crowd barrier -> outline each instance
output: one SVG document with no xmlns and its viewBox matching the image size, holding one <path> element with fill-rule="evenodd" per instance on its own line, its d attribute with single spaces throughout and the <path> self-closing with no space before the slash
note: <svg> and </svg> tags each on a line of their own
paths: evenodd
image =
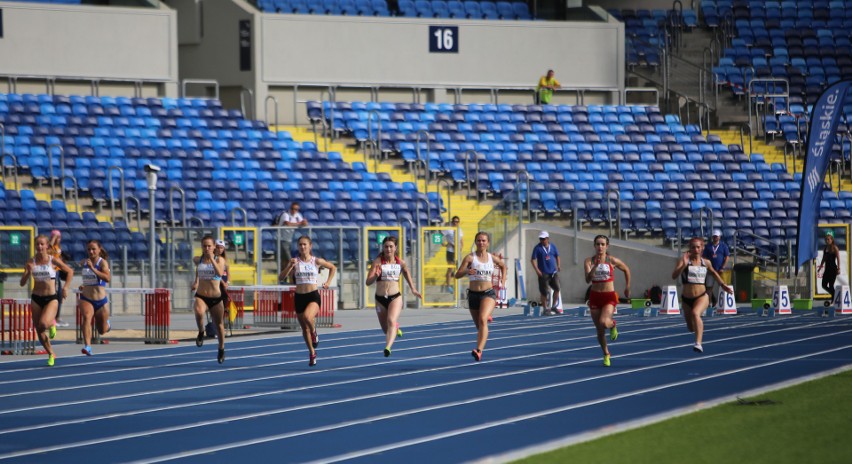
<svg viewBox="0 0 852 464">
<path fill-rule="evenodd" d="M 0 299 L 0 310 L 3 314 L 0 318 L 0 352 L 5 355 L 41 354 L 36 349 L 37 335 L 32 321 L 31 300 L 27 299 Z"/>
<path fill-rule="evenodd" d="M 243 326 L 241 317 L 246 309 L 247 295 L 251 295 L 251 303 L 253 323 L 253 327 L 270 327 L 293 331 L 299 330 L 299 326 L 295 311 L 295 287 L 291 285 L 282 285 L 280 286 L 229 286 L 228 293 L 235 305 L 240 323 L 235 322 L 234 325 L 238 327 Z M 334 314 L 337 297 L 337 288 L 323 289 L 319 288 L 321 300 L 320 310 L 316 318 L 316 327 L 321 328 L 327 328 L 334 327 Z"/>
</svg>

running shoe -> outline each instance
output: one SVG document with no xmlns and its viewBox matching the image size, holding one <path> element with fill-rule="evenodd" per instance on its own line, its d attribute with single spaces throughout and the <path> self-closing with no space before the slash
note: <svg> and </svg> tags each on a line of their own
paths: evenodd
<svg viewBox="0 0 852 464">
<path fill-rule="evenodd" d="M 616 326 L 616 322 L 617 321 L 613 320 L 613 326 L 610 330 L 610 340 L 613 341 L 617 340 L 618 336 L 618 331 Z"/>
<path fill-rule="evenodd" d="M 403 332 L 398 326 L 397 329 L 397 336 L 398 338 L 402 338 L 403 336 Z"/>
<path fill-rule="evenodd" d="M 317 355 L 315 354 L 313 354 L 309 356 L 309 366 L 315 366 L 317 363 Z"/>
<path fill-rule="evenodd" d="M 604 355 L 603 361 L 603 365 L 607 367 L 610 367 L 611 363 L 610 359 L 610 355 Z"/>
<path fill-rule="evenodd" d="M 201 347 L 203 344 L 205 335 L 204 331 L 200 331 L 197 336 L 197 337 L 195 341 L 197 347 Z"/>
<path fill-rule="evenodd" d="M 703 348 L 701 344 L 696 343 L 696 344 L 693 345 L 693 351 L 699 353 L 703 353 Z"/>
<path fill-rule="evenodd" d="M 475 349 L 471 351 L 471 353 L 473 357 L 477 362 L 481 361 L 482 354 L 481 350 Z"/>
<path fill-rule="evenodd" d="M 56 320 L 56 326 L 61 327 L 68 327 L 71 325 L 68 323 L 60 320 Z"/>
<path fill-rule="evenodd" d="M 558 315 L 562 315 L 563 314 L 563 310 L 560 309 L 555 306 L 552 309 L 551 307 L 551 312 Z"/>
<path fill-rule="evenodd" d="M 50 353 L 47 362 L 47 366 L 51 367 L 54 366 L 55 362 L 55 355 Z"/>
<path fill-rule="evenodd" d="M 388 347 L 386 347 L 383 352 L 384 353 L 384 357 L 389 357 L 391 354 L 391 349 Z"/>
<path fill-rule="evenodd" d="M 92 356 L 92 351 L 90 346 L 86 345 L 85 347 L 81 349 L 82 354 L 84 354 L 88 356 Z"/>
<path fill-rule="evenodd" d="M 107 329 L 105 333 L 109 333 L 111 330 L 111 323 L 109 319 L 107 322 Z"/>
<path fill-rule="evenodd" d="M 225 352 L 224 348 L 219 348 L 218 351 L 217 360 L 219 364 L 222 364 L 224 362 L 225 358 Z"/>
<path fill-rule="evenodd" d="M 54 339 L 56 335 L 57 331 L 56 325 L 53 325 L 49 327 L 49 337 L 50 339 Z"/>
<path fill-rule="evenodd" d="M 317 348 L 319 343 L 318 333 L 315 331 L 314 330 L 311 334 L 311 336 L 312 344 L 313 348 Z"/>
</svg>

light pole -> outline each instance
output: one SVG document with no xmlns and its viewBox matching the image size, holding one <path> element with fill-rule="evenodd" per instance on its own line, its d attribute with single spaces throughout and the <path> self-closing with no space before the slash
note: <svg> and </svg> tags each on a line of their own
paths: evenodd
<svg viewBox="0 0 852 464">
<path fill-rule="evenodd" d="M 161 169 L 157 166 L 152 164 L 147 164 L 145 167 L 149 198 L 149 250 L 150 272 L 150 284 L 152 288 L 156 288 L 156 252 L 155 229 L 156 195 L 158 173 Z"/>
</svg>

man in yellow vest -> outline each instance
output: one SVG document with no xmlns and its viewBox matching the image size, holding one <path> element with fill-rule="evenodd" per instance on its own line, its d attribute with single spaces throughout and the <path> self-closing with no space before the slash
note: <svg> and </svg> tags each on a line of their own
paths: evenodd
<svg viewBox="0 0 852 464">
<path fill-rule="evenodd" d="M 546 75 L 541 77 L 536 90 L 537 90 L 538 102 L 540 104 L 550 104 L 554 89 L 560 89 L 561 85 L 558 80 L 555 79 L 553 69 L 547 71 Z"/>
</svg>

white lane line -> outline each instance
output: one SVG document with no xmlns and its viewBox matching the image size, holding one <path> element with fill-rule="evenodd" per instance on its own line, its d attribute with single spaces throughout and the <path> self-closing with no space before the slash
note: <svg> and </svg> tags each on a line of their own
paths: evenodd
<svg viewBox="0 0 852 464">
<path fill-rule="evenodd" d="M 189 387 L 174 388 L 159 390 L 147 390 L 143 392 L 59 403 L 36 406 L 24 407 L 0 411 L 0 415 L 9 414 L 41 409 L 54 409 L 59 407 L 70 406 L 136 397 L 172 393 L 201 388 L 212 388 L 245 383 L 307 375 L 319 375 L 320 373 L 347 370 L 353 370 L 392 363 L 411 362 L 426 359 L 434 359 L 457 355 L 457 351 L 443 354 L 426 356 L 422 357 L 380 362 L 312 371 L 290 372 L 282 374 L 230 381 L 225 381 Z M 644 342 L 679 337 L 684 334 L 666 334 L 661 336 L 651 337 L 620 342 L 621 346 Z M 287 361 L 289 362 L 231 368 L 234 370 L 247 370 L 262 367 L 275 366 L 294 363 L 299 361 Z M 562 350 L 549 350 L 550 354 L 599 348 L 596 344 Z M 506 362 L 510 360 L 536 357 L 540 354 L 527 355 L 487 361 L 481 364 L 489 364 L 495 362 Z M 801 326 L 787 327 L 781 330 L 797 330 L 801 328 L 826 324 L 827 320 Z M 490 351 L 506 350 L 529 345 L 526 343 L 517 345 L 510 345 L 492 349 Z M 725 329 L 732 327 L 739 328 L 756 325 L 760 322 L 748 322 L 743 324 L 726 326 Z M 333 359 L 356 357 L 372 352 L 350 354 L 331 357 Z M 661 326 L 654 326 L 631 331 L 631 333 L 659 330 Z M 441 344 L 408 348 L 405 350 L 439 347 L 445 346 Z M 716 341 L 749 337 L 754 334 L 746 334 Z M 572 341 L 587 338 L 584 336 L 565 339 L 561 341 Z M 415 370 L 408 373 L 428 372 L 431 370 L 419 371 Z M 764 330 L 761 334 L 775 332 Z M 463 364 L 455 367 L 470 367 Z M 722 328 L 705 330 L 710 332 Z M 229 400 L 234 400 L 242 397 L 233 397 Z M 246 397 L 252 397 L 259 394 L 253 394 Z M 182 407 L 176 404 L 173 408 Z M 112 413 L 107 417 L 115 417 Z M 677 327 L 682 324 L 672 324 Z"/>
<path fill-rule="evenodd" d="M 389 445 L 379 446 L 312 461 L 305 464 L 331 463 L 353 459 L 456 436 L 551 415 L 614 401 L 700 382 L 759 369 L 788 362 L 796 361 L 852 348 L 852 344 L 845 346 L 759 364 L 752 366 L 729 370 L 685 380 L 654 386 L 565 406 L 520 415 L 509 418 L 457 429 L 414 439 L 394 443 Z M 213 451 L 219 451 L 245 445 L 231 446 L 224 447 L 212 447 L 205 450 L 180 453 L 136 461 L 150 463 L 159 462 L 197 455 Z M 426 411 L 408 411 L 407 415 Z M 275 439 L 265 440 L 257 442 L 275 441 Z M 489 400 L 497 396 L 491 396 Z"/>
<path fill-rule="evenodd" d="M 798 339 L 750 347 L 726 352 L 674 361 L 626 370 L 521 389 L 492 395 L 487 398 L 477 398 L 418 408 L 403 412 L 382 415 L 324 426 L 317 428 L 238 442 L 217 447 L 195 450 L 192 455 L 233 448 L 282 439 L 323 431 L 333 430 L 350 426 L 398 417 L 409 414 L 424 412 L 480 402 L 502 397 L 533 392 L 590 381 L 625 375 L 675 365 L 689 363 L 734 354 L 828 337 L 838 335 L 834 333 L 817 335 Z M 199 422 L 94 439 L 78 442 L 16 452 L 0 455 L 0 460 L 34 454 L 105 443 L 225 423 L 287 413 L 295 411 L 358 401 L 399 394 L 493 379 L 538 370 L 555 369 L 555 365 L 529 369 L 519 372 L 494 374 L 477 378 L 463 379 L 426 386 L 421 385 L 391 392 L 380 392 L 352 398 L 344 398 L 265 411 Z M 559 365 L 562 367 L 598 361 L 596 357 L 594 360 L 585 360 Z M 645 351 L 650 352 L 672 349 L 672 346 Z M 791 328 L 778 331 L 793 330 Z M 843 332 L 852 332 L 852 329 Z M 642 354 L 636 353 L 630 356 Z"/>
<path fill-rule="evenodd" d="M 42 382 L 65 378 L 84 377 L 108 373 L 156 369 L 160 367 L 172 367 L 191 364 L 206 363 L 210 359 L 204 359 L 159 366 L 142 366 L 109 370 L 79 372 L 49 376 L 40 376 L 31 378 L 0 381 L 0 385 L 15 384 L 30 382 Z M 168 347 L 173 350 L 177 349 L 182 351 L 176 353 L 138 357 L 111 357 L 107 359 L 99 359 L 68 365 L 56 366 L 50 370 L 55 373 L 64 369 L 105 364 L 114 364 L 120 362 L 178 357 L 197 356 L 201 353 L 196 347 L 183 346 L 185 347 Z M 251 357 L 274 356 L 286 353 L 303 353 L 304 341 L 291 335 L 292 341 L 283 342 L 285 338 L 270 344 L 231 348 L 232 343 L 254 343 L 259 339 L 249 340 L 230 341 L 225 345 L 229 353 L 233 351 L 260 350 L 268 348 L 280 349 L 289 346 L 294 347 L 293 351 L 267 351 L 262 354 L 243 356 L 244 358 Z M 452 327 L 448 330 L 458 330 L 459 333 L 447 333 L 448 328 L 439 328 L 442 332 L 438 337 L 461 337 L 470 335 L 469 322 L 463 327 Z M 328 342 L 367 340 L 375 340 L 378 333 L 370 333 L 364 335 L 323 339 Z M 7 370 L 3 373 L 30 372 L 44 373 L 44 366 Z M 423 337 L 414 337 L 408 336 L 404 339 L 410 341 L 428 340 L 436 338 L 435 336 Z M 371 343 L 365 343 L 334 346 L 334 348 L 342 348 L 354 346 L 367 346 Z M 492 332 L 504 332 L 513 331 L 511 328 L 491 329 Z M 565 326 L 570 324 L 554 325 L 553 327 Z M 78 359 L 90 359 L 78 355 Z M 228 370 L 219 369 L 210 373 Z M 531 331 L 534 327 L 524 327 Z"/>
<path fill-rule="evenodd" d="M 3 394 L 7 397 L 37 395 L 53 391 L 63 391 L 96 387 L 112 386 L 131 383 L 196 376 L 199 372 L 185 372 L 165 375 L 115 381 L 60 386 L 55 388 L 42 388 Z M 210 363 L 209 359 L 180 362 L 154 366 L 131 367 L 87 372 L 66 376 L 56 376 L 51 379 L 62 379 L 79 376 L 90 378 L 97 374 L 132 372 L 162 368 L 187 366 L 191 364 Z M 303 359 L 247 366 L 231 367 L 212 370 L 208 374 L 222 374 L 236 371 L 279 366 L 304 362 Z M 304 348 L 292 351 L 280 351 L 231 357 L 228 359 L 243 359 L 279 356 L 291 354 L 304 354 Z M 580 330 L 585 332 L 588 327 L 565 329 L 558 327 L 548 326 L 549 331 L 536 331 L 536 335 L 564 334 L 569 331 Z M 402 347 L 397 349 L 398 353 L 412 350 L 456 345 L 463 342 L 448 342 L 443 344 L 423 345 L 415 347 Z M 375 346 L 375 342 L 332 346 L 334 350 L 357 347 Z M 528 333 L 501 337 L 490 337 L 490 341 L 496 341 L 529 337 Z M 374 350 L 347 356 L 323 356 L 323 359 L 334 359 L 353 356 L 374 354 Z M 561 342 L 585 339 L 587 335 L 554 341 Z M 668 328 L 672 326 L 655 326 L 640 330 L 654 330 Z M 429 340 L 456 336 L 451 334 L 428 338 Z M 27 381 L 22 379 L 4 383 L 23 383 Z M 405 339 L 410 342 L 418 339 Z M 209 386 L 218 386 L 222 384 L 212 384 Z M 206 385 L 199 385 L 203 389 Z M 515 347 L 524 345 L 512 345 Z"/>
<path fill-rule="evenodd" d="M 317 375 L 321 373 L 348 370 L 354 370 L 382 365 L 413 362 L 426 359 L 435 359 L 458 355 L 461 353 L 455 351 L 447 353 L 413 358 L 376 361 L 371 363 L 320 370 L 290 372 L 247 379 L 232 380 L 196 385 L 157 390 L 148 390 L 141 392 L 71 401 L 60 403 L 43 404 L 4 410 L 0 410 L 0 415 L 4 415 L 43 409 L 55 409 L 61 407 L 108 401 L 125 399 L 134 397 L 158 395 L 204 388 L 211 388 L 299 376 L 308 375 Z M 271 367 L 304 362 L 304 360 L 277 363 L 238 367 L 229 370 L 252 370 L 264 367 Z M 376 353 L 371 351 L 369 352 L 355 353 L 324 358 L 325 359 L 337 359 L 357 357 Z M 403 350 L 418 350 L 426 348 L 442 348 L 447 344 L 423 345 L 411 348 L 406 348 Z M 529 346 L 529 342 L 492 349 L 491 351 L 504 350 Z M 682 336 L 682 334 L 672 335 L 668 335 L 644 339 L 645 341 Z M 597 348 L 596 344 L 565 350 L 570 351 Z M 178 374 L 163 377 L 171 378 L 188 375 L 193 376 L 198 376 L 198 371 L 187 374 Z M 568 341 L 586 339 L 590 337 L 584 336 L 561 340 Z M 486 361 L 487 363 L 502 362 L 515 358 L 502 359 Z M 517 358 L 529 358 L 541 355 L 537 353 Z M 106 383 L 106 386 L 125 382 L 124 381 Z M 469 363 L 452 367 L 470 367 Z M 638 343 L 642 340 L 623 343 Z M 548 351 L 553 354 L 561 351 Z M 648 330 L 656 330 L 656 328 L 649 328 Z M 517 338 L 513 336 L 503 338 Z M 234 400 L 235 396 L 229 399 Z M 410 371 L 414 373 L 419 371 Z"/>
</svg>

